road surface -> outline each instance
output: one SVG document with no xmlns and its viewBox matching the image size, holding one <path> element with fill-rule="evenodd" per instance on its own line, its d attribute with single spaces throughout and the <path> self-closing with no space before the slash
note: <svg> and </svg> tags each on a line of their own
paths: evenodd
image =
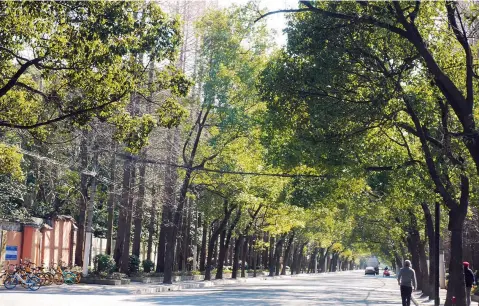
<svg viewBox="0 0 479 306">
<path fill-rule="evenodd" d="M 82 289 L 81 285 L 71 286 L 63 285 L 59 287 L 45 287 L 36 292 L 32 292 L 22 289 L 11 291 L 0 289 L 0 305 L 25 306 L 48 306 L 52 305 L 71 306 L 106 306 L 110 305 L 121 306 L 186 305 L 349 305 L 362 306 L 366 305 L 395 306 L 401 305 L 398 285 L 394 278 L 384 278 L 380 276 L 365 276 L 361 271 L 323 274 L 312 276 L 302 276 L 291 278 L 264 280 L 250 280 L 246 283 L 199 289 L 193 289 L 149 295 L 136 295 L 113 287 L 105 288 L 86 287 Z"/>
</svg>

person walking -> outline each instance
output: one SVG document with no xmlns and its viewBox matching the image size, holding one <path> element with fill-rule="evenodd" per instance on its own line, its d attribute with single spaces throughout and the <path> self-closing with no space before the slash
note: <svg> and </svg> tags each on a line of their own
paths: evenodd
<svg viewBox="0 0 479 306">
<path fill-rule="evenodd" d="M 472 286 L 475 281 L 474 275 L 473 271 L 469 268 L 469 262 L 463 262 L 464 269 L 464 273 L 466 289 L 466 296 L 467 306 L 470 306 L 471 304 L 471 292 Z"/>
<path fill-rule="evenodd" d="M 400 285 L 400 289 L 402 301 L 402 306 L 410 306 L 411 300 L 411 296 L 412 292 L 416 287 L 416 278 L 415 271 L 411 267 L 411 263 L 409 260 L 405 260 L 403 269 L 402 267 L 397 275 L 398 285 Z"/>
</svg>

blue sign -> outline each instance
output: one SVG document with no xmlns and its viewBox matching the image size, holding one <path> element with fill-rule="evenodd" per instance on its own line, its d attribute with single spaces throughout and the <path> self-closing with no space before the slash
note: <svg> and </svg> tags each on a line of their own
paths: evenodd
<svg viewBox="0 0 479 306">
<path fill-rule="evenodd" d="M 5 260 L 17 260 L 18 256 L 18 247 L 16 246 L 6 246 Z"/>
</svg>

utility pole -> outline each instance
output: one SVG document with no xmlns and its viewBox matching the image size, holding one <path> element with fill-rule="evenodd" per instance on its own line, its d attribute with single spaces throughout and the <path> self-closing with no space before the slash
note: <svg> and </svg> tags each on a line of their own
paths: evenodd
<svg viewBox="0 0 479 306">
<path fill-rule="evenodd" d="M 434 270 L 435 268 L 435 286 L 434 284 L 435 298 L 434 305 L 439 306 L 440 304 L 439 289 L 439 265 L 440 263 L 439 258 L 440 230 L 440 203 L 436 201 L 435 206 L 435 252 L 434 257 L 435 265 Z"/>
</svg>

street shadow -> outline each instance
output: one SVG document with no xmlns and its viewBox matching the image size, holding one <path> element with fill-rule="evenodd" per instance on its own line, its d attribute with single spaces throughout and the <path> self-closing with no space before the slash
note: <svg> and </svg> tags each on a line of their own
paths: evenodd
<svg viewBox="0 0 479 306">
<path fill-rule="evenodd" d="M 90 286 L 74 285 L 70 286 L 66 285 L 62 285 L 58 286 L 54 286 L 42 287 L 36 291 L 32 291 L 18 286 L 14 289 L 10 290 L 4 288 L 0 288 L 0 294 L 28 293 L 34 295 L 38 294 L 59 295 L 131 295 L 134 289 L 130 288 L 124 287 L 107 286 L 103 287 L 95 286 Z"/>
<path fill-rule="evenodd" d="M 366 306 L 374 305 L 393 306 L 400 305 L 400 301 L 397 303 L 391 302 L 391 298 L 388 294 L 381 298 L 375 297 L 374 301 L 368 301 L 371 297 L 372 291 L 368 292 L 366 298 L 363 292 L 348 290 L 334 289 L 322 294 L 318 297 L 317 290 L 317 284 L 314 285 L 302 284 L 300 290 L 296 285 L 294 290 L 281 285 L 269 285 L 266 287 L 261 286 L 256 288 L 218 288 L 207 290 L 196 289 L 190 290 L 184 295 L 173 294 L 168 294 L 152 296 L 138 296 L 134 300 L 130 299 L 124 300 L 133 303 L 144 303 L 156 305 L 292 305 L 368 305 Z"/>
</svg>

